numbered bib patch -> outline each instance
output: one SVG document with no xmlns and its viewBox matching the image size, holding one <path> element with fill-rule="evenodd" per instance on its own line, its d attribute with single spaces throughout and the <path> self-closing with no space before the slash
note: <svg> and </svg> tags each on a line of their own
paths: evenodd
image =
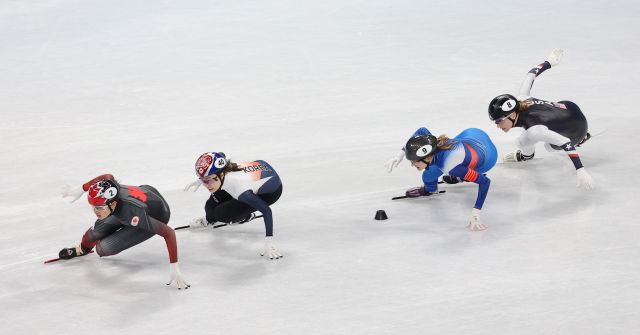
<svg viewBox="0 0 640 335">
<path fill-rule="evenodd" d="M 501 107 L 502 110 L 506 112 L 509 112 L 514 110 L 516 106 L 517 105 L 515 100 L 511 99 L 510 99 L 506 101 L 505 101 Z"/>
<path fill-rule="evenodd" d="M 225 158 L 224 157 L 220 157 L 215 161 L 214 166 L 219 169 L 224 168 L 226 166 L 227 162 Z"/>
<path fill-rule="evenodd" d="M 433 148 L 431 145 L 425 145 L 421 147 L 416 151 L 416 155 L 419 157 L 424 157 L 428 155 L 432 152 Z"/>
<path fill-rule="evenodd" d="M 115 187 L 109 187 L 108 189 L 104 191 L 103 196 L 106 199 L 112 199 L 116 197 L 118 191 L 117 190 Z"/>
</svg>

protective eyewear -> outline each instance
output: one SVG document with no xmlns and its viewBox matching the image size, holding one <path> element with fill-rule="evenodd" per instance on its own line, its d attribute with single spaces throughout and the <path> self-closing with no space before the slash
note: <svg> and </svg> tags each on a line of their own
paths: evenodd
<svg viewBox="0 0 640 335">
<path fill-rule="evenodd" d="M 214 176 L 211 176 L 203 178 L 199 178 L 200 181 L 204 184 L 211 184 L 220 180 L 217 175 L 212 175 Z"/>
<path fill-rule="evenodd" d="M 97 205 L 93 206 L 93 209 L 97 211 L 103 211 L 107 209 L 109 207 L 106 205 Z"/>
<path fill-rule="evenodd" d="M 426 168 L 427 168 L 432 164 L 425 159 L 428 157 L 422 158 L 424 159 L 417 161 L 413 161 L 412 159 L 411 164 L 414 166 L 416 166 L 417 163 L 422 163 L 426 164 Z"/>
</svg>

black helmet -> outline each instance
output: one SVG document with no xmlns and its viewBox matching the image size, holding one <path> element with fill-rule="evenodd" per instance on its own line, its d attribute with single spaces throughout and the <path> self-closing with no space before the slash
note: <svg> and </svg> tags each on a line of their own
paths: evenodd
<svg viewBox="0 0 640 335">
<path fill-rule="evenodd" d="M 437 139 L 435 136 L 428 134 L 430 135 L 419 135 L 415 136 L 408 140 L 404 148 L 405 152 L 405 156 L 407 160 L 412 161 L 422 161 L 426 157 L 435 154 L 437 150 Z"/>
<path fill-rule="evenodd" d="M 504 94 L 496 97 L 490 102 L 488 109 L 489 116 L 490 120 L 495 121 L 499 119 L 507 116 L 518 109 L 518 103 L 517 99 L 512 95 L 508 94 Z"/>
</svg>

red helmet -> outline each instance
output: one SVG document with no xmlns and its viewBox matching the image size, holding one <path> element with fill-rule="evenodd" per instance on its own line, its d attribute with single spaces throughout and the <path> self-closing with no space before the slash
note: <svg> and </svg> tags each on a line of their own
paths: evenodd
<svg viewBox="0 0 640 335">
<path fill-rule="evenodd" d="M 96 206 L 107 205 L 116 199 L 118 195 L 119 191 L 119 185 L 115 181 L 109 180 L 102 180 L 93 184 L 89 187 L 88 194 L 88 201 L 92 206 Z"/>
</svg>

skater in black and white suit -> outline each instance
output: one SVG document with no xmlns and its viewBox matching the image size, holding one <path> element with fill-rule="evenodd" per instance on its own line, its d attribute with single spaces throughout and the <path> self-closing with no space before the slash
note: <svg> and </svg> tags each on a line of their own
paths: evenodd
<svg viewBox="0 0 640 335">
<path fill-rule="evenodd" d="M 554 102 L 531 97 L 530 93 L 533 83 L 537 77 L 546 70 L 554 66 L 558 65 L 563 54 L 563 50 L 557 49 L 552 51 L 547 60 L 530 70 L 521 86 L 517 97 L 509 94 L 499 95 L 490 102 L 488 109 L 489 117 L 501 129 L 506 133 L 514 127 L 521 127 L 525 130 L 517 140 L 518 150 L 503 155 L 503 162 L 523 162 L 533 159 L 535 152 L 535 143 L 543 142 L 548 151 L 565 151 L 576 169 L 577 185 L 590 189 L 594 186 L 593 180 L 584 167 L 576 149 L 591 137 L 588 131 L 588 124 L 586 118 L 578 106 L 570 101 L 562 101 Z"/>
</svg>

